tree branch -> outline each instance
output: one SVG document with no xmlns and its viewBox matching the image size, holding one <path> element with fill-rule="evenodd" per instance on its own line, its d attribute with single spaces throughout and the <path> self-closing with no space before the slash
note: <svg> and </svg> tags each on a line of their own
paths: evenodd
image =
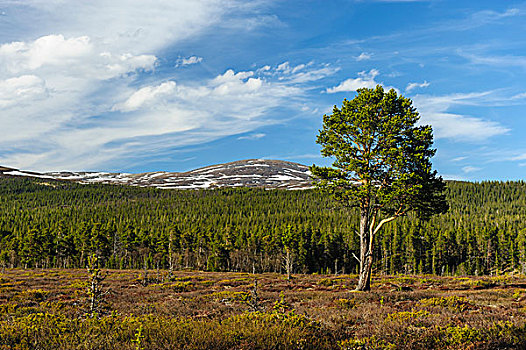
<svg viewBox="0 0 526 350">
<path fill-rule="evenodd" d="M 385 219 L 381 220 L 374 230 L 373 229 L 374 225 L 376 221 L 376 217 L 374 217 L 372 222 L 370 226 L 370 230 L 372 234 L 372 236 L 375 236 L 378 231 L 380 230 L 383 225 L 389 222 L 394 220 L 399 217 L 405 215 L 409 209 L 403 210 L 404 206 L 400 204 L 400 206 L 393 216 L 389 217 Z"/>
<path fill-rule="evenodd" d="M 362 237 L 362 236 L 358 230 L 355 230 L 355 232 L 361 239 Z"/>
<path fill-rule="evenodd" d="M 385 219 L 381 220 L 377 227 L 374 229 L 373 234 L 374 236 L 379 231 L 384 224 L 389 222 L 395 220 L 398 216 L 395 215 Z M 371 228 L 372 230 L 372 227 Z"/>
</svg>

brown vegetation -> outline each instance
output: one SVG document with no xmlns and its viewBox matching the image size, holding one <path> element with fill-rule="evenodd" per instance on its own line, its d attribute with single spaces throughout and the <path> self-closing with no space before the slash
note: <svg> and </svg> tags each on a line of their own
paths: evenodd
<svg viewBox="0 0 526 350">
<path fill-rule="evenodd" d="M 526 349 L 526 278 L 516 276 L 470 277 L 402 276 L 375 276 L 372 281 L 372 292 L 352 292 L 356 282 L 356 275 L 294 275 L 291 281 L 278 274 L 219 273 L 190 271 L 175 272 L 169 281 L 167 271 L 124 271 L 108 270 L 103 285 L 108 292 L 96 317 L 90 317 L 88 285 L 90 278 L 86 270 L 31 270 L 7 269 L 0 277 L 0 349 L 316 349 Z M 253 287 L 256 278 L 258 287 Z"/>
</svg>

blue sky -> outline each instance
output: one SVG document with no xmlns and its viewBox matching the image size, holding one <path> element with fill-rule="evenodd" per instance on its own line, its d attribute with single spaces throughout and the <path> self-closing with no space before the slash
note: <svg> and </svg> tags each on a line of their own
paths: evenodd
<svg viewBox="0 0 526 350">
<path fill-rule="evenodd" d="M 100 170 L 138 172 L 161 170 L 182 171 L 211 164 L 250 158 L 267 158 L 328 165 L 315 141 L 323 114 L 355 95 L 356 88 L 383 85 L 411 98 L 421 115 L 421 123 L 433 125 L 437 153 L 432 162 L 441 175 L 448 179 L 477 180 L 521 180 L 526 169 L 526 35 L 526 1 L 399 1 L 335 0 L 331 1 L 295 0 L 210 0 L 132 1 L 0 0 L 0 164 L 30 170 Z"/>
</svg>

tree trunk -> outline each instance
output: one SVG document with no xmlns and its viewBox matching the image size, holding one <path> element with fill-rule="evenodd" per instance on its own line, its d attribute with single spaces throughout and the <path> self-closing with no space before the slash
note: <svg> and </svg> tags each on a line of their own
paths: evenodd
<svg viewBox="0 0 526 350">
<path fill-rule="evenodd" d="M 373 240 L 372 233 L 369 229 L 369 220 L 368 209 L 361 208 L 360 227 L 360 259 L 359 279 L 358 284 L 356 288 L 357 291 L 370 291 L 370 284 L 372 265 L 373 261 L 372 250 L 372 246 Z"/>
<path fill-rule="evenodd" d="M 292 259 L 290 249 L 287 248 L 286 251 L 286 260 L 285 262 L 286 266 L 287 280 L 289 280 L 291 279 L 292 267 Z"/>
<path fill-rule="evenodd" d="M 173 277 L 173 262 L 172 243 L 173 239 L 172 230 L 170 230 L 169 235 L 168 255 L 169 261 L 169 280 L 171 281 Z"/>
</svg>

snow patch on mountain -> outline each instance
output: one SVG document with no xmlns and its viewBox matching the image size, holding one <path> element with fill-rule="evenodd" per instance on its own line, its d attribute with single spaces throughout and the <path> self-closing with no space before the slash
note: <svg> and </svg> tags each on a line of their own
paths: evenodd
<svg viewBox="0 0 526 350">
<path fill-rule="evenodd" d="M 96 183 L 126 185 L 167 189 L 201 189 L 225 187 L 260 187 L 270 189 L 278 188 L 294 190 L 312 188 L 311 174 L 307 166 L 291 162 L 275 160 L 250 159 L 245 160 L 209 166 L 185 172 L 171 172 L 159 171 L 139 174 L 98 172 L 53 172 L 43 173 L 27 172 L 5 167 L 0 167 L 0 175 L 15 176 L 21 176 L 68 181 L 73 181 L 86 184 L 91 183 Z"/>
</svg>

